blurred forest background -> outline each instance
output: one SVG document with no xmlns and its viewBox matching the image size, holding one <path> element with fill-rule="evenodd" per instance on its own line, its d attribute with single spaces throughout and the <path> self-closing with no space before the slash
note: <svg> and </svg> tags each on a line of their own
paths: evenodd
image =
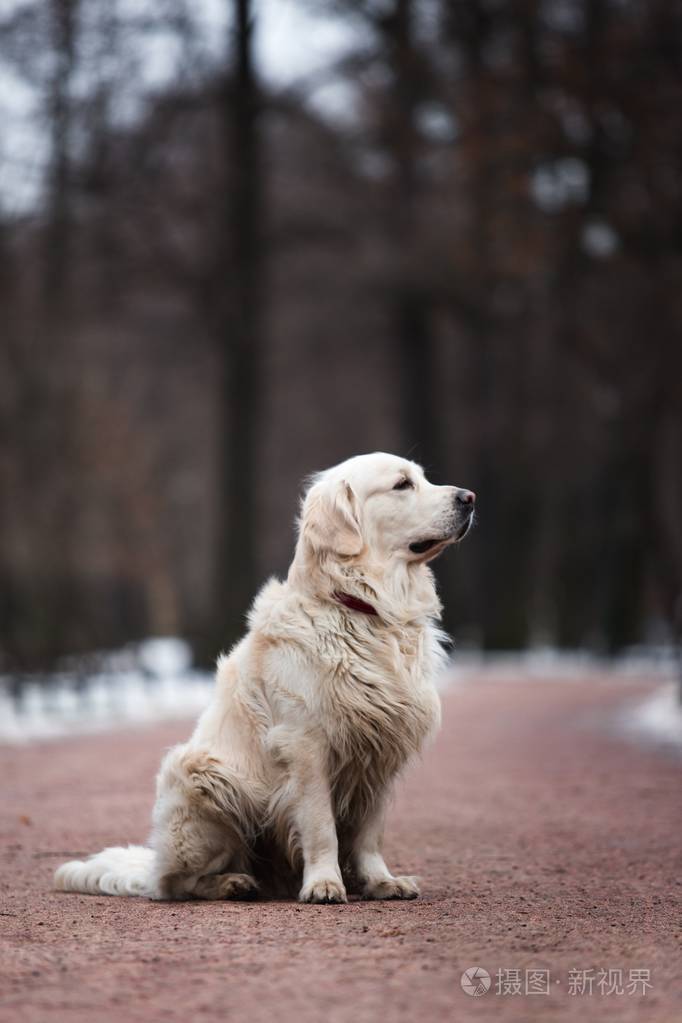
<svg viewBox="0 0 682 1023">
<path fill-rule="evenodd" d="M 306 33 L 338 31 L 339 51 L 312 70 L 273 78 L 257 47 L 269 6 L 251 0 L 6 0 L 0 9 L 0 108 L 5 126 L 0 153 L 0 671 L 17 672 L 53 667 L 61 657 L 150 635 L 184 635 L 204 663 L 234 639 L 259 582 L 288 566 L 301 478 L 352 454 L 384 448 L 423 462 L 433 479 L 476 489 L 480 508 L 477 530 L 437 565 L 448 627 L 460 643 L 492 650 L 551 644 L 614 652 L 633 644 L 669 642 L 680 628 L 682 573 L 682 5 L 671 0 L 286 0 L 305 17 Z M 13 102 L 21 131 L 9 129 Z M 283 17 L 281 47 L 291 44 Z"/>
</svg>

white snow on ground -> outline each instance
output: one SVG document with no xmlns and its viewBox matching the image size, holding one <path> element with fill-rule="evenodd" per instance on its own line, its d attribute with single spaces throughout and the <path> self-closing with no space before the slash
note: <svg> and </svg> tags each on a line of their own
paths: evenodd
<svg viewBox="0 0 682 1023">
<path fill-rule="evenodd" d="M 191 670 L 191 649 L 183 640 L 172 638 L 154 638 L 123 650 L 100 655 L 101 665 L 84 678 L 74 671 L 58 673 L 46 682 L 30 681 L 24 686 L 19 700 L 10 694 L 9 679 L 0 677 L 0 742 L 19 743 L 113 730 L 117 728 L 156 723 L 160 721 L 196 717 L 208 702 L 213 684 L 212 674 Z"/>
<path fill-rule="evenodd" d="M 539 647 L 517 652 L 486 653 L 455 649 L 449 680 L 465 682 L 481 676 L 496 681 L 526 679 L 542 679 L 548 681 L 581 681 L 589 674 L 640 681 L 643 677 L 665 681 L 673 680 L 677 667 L 673 651 L 668 647 L 635 647 L 612 659 L 596 655 L 588 650 L 561 650 L 551 647 Z"/>
<path fill-rule="evenodd" d="M 551 648 L 487 655 L 465 653 L 455 654 L 451 670 L 443 680 L 443 688 L 451 685 L 536 679 L 551 684 L 585 680 L 586 676 L 619 679 L 623 684 L 623 698 L 627 699 L 628 685 L 645 679 L 660 684 L 655 693 L 633 704 L 631 699 L 610 723 L 617 732 L 636 740 L 682 749 L 682 694 L 679 678 L 679 661 L 671 647 L 634 648 L 614 660 L 606 660 L 587 651 L 561 651 Z"/>
<path fill-rule="evenodd" d="M 10 678 L 0 676 L 0 743 L 21 743 L 106 731 L 168 720 L 195 718 L 208 703 L 213 685 L 212 673 L 193 671 L 191 649 L 182 639 L 168 637 L 150 639 L 119 650 L 93 654 L 89 659 L 66 664 L 64 670 L 46 678 L 25 681 L 19 699 L 12 695 Z M 674 659 L 669 649 L 637 649 L 614 661 L 607 661 L 584 651 L 564 652 L 551 648 L 491 655 L 456 650 L 450 670 L 443 678 L 441 688 L 490 681 L 544 680 L 551 684 L 580 680 L 591 674 L 622 679 L 626 697 L 628 684 L 646 678 L 660 683 L 660 689 L 643 701 L 623 709 L 615 725 L 635 737 L 682 745 L 682 707 L 677 702 Z"/>
<path fill-rule="evenodd" d="M 620 720 L 620 725 L 625 731 L 656 743 L 682 747 L 682 704 L 677 683 L 672 682 L 663 686 L 645 700 L 624 711 Z"/>
</svg>

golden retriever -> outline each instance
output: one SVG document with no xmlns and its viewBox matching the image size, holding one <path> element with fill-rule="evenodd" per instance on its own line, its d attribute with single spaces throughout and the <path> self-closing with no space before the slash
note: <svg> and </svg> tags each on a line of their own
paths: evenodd
<svg viewBox="0 0 682 1023">
<path fill-rule="evenodd" d="M 415 877 L 392 875 L 381 854 L 383 818 L 392 781 L 439 724 L 440 706 L 433 680 L 445 660 L 438 623 L 440 605 L 428 563 L 448 545 L 462 539 L 473 521 L 474 493 L 457 487 L 431 485 L 418 465 L 394 455 L 376 453 L 354 457 L 312 478 L 302 504 L 295 555 L 285 582 L 271 578 L 260 591 L 250 612 L 248 633 L 218 664 L 214 694 L 188 743 L 170 749 L 159 770 L 150 847 L 109 848 L 85 861 L 67 862 L 55 871 L 58 890 L 167 898 L 231 899 L 251 897 L 258 891 L 276 890 L 277 877 L 305 903 L 341 903 L 352 889 L 371 899 L 415 898 L 419 891 Z"/>
</svg>

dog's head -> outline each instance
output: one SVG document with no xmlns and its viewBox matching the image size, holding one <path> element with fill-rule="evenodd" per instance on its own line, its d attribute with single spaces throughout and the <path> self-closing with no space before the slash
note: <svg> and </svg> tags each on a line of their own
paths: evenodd
<svg viewBox="0 0 682 1023">
<path fill-rule="evenodd" d="M 364 559 L 374 564 L 403 563 L 407 565 L 431 561 L 448 546 L 463 539 L 473 522 L 475 495 L 471 491 L 454 486 L 437 486 L 428 482 L 421 467 L 410 461 L 385 453 L 356 456 L 316 476 L 304 499 L 300 521 L 300 539 L 314 554 L 344 560 Z"/>
</svg>

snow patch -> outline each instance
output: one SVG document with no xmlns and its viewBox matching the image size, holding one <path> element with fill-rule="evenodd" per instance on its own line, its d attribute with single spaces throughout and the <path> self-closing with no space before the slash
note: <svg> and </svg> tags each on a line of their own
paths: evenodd
<svg viewBox="0 0 682 1023">
<path fill-rule="evenodd" d="M 548 682 L 581 681 L 589 674 L 605 675 L 636 681 L 646 677 L 663 682 L 675 678 L 678 669 L 675 651 L 669 647 L 634 647 L 615 658 L 607 658 L 586 650 L 561 650 L 548 646 L 525 650 L 489 653 L 467 650 L 455 650 L 449 677 L 454 682 L 465 682 L 482 677 L 494 681 L 526 679 L 542 679 Z"/>
<path fill-rule="evenodd" d="M 657 743 L 682 747 L 682 706 L 677 685 L 671 682 L 637 705 L 629 708 L 623 713 L 620 724 L 628 732 Z"/>
<path fill-rule="evenodd" d="M 39 679 L 28 679 L 18 690 L 10 677 L 0 677 L 0 742 L 19 743 L 110 731 L 118 728 L 157 723 L 163 721 L 196 717 L 207 706 L 213 687 L 213 674 L 192 670 L 191 647 L 180 639 L 163 637 L 149 639 L 118 651 L 101 652 L 82 661 L 72 660 L 64 671 Z"/>
</svg>

